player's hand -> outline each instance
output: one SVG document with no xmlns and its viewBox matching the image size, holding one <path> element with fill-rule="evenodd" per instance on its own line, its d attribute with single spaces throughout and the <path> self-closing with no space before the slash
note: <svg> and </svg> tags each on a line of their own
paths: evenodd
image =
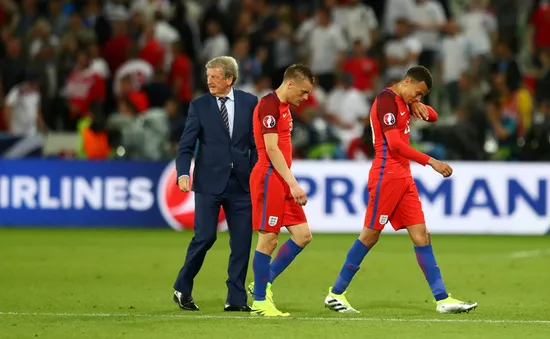
<svg viewBox="0 0 550 339">
<path fill-rule="evenodd" d="M 307 202 L 307 197 L 305 192 L 301 186 L 297 185 L 290 187 L 291 191 L 291 194 L 293 197 L 296 203 L 302 206 L 305 206 Z"/>
<path fill-rule="evenodd" d="M 423 120 L 427 120 L 429 119 L 429 115 L 428 111 L 426 107 L 423 103 L 419 102 L 414 102 L 411 106 L 411 113 L 416 120 L 420 119 Z"/>
<path fill-rule="evenodd" d="M 449 164 L 445 163 L 431 158 L 429 162 L 428 163 L 435 171 L 439 173 L 444 177 L 446 178 L 451 176 L 453 172 L 453 170 Z"/>
<path fill-rule="evenodd" d="M 178 183 L 179 189 L 183 192 L 190 192 L 190 180 L 189 176 L 182 176 L 182 177 L 178 179 Z"/>
</svg>

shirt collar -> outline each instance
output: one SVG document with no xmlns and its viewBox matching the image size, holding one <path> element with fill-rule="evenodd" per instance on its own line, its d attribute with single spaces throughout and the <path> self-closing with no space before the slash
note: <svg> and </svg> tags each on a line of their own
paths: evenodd
<svg viewBox="0 0 550 339">
<path fill-rule="evenodd" d="M 234 96 L 234 90 L 232 87 L 231 89 L 227 96 L 226 96 L 228 99 L 228 101 L 235 101 Z M 220 98 L 221 97 L 216 97 L 216 100 L 219 100 Z"/>
</svg>

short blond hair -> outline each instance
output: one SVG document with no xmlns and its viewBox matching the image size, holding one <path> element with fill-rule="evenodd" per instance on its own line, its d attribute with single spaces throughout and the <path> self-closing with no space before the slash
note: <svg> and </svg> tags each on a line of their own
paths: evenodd
<svg viewBox="0 0 550 339">
<path fill-rule="evenodd" d="M 238 79 L 238 64 L 236 60 L 232 57 L 228 56 L 221 56 L 214 58 L 206 63 L 205 68 L 208 69 L 218 68 L 221 69 L 223 78 L 227 79 L 232 76 L 232 85 L 236 83 Z"/>
</svg>

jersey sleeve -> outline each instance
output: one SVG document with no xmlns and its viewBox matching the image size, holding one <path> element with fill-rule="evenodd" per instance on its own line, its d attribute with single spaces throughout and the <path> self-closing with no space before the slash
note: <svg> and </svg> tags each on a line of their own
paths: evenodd
<svg viewBox="0 0 550 339">
<path fill-rule="evenodd" d="M 260 101 L 258 109 L 258 118 L 260 121 L 262 134 L 277 133 L 277 124 L 280 116 L 279 109 L 279 105 L 278 101 L 267 97 Z"/>
<path fill-rule="evenodd" d="M 393 129 L 397 129 L 397 120 L 398 108 L 393 94 L 384 90 L 377 98 L 376 103 L 376 107 L 377 117 L 380 123 L 381 128 L 383 133 Z"/>
<path fill-rule="evenodd" d="M 393 129 L 388 131 L 385 135 L 388 146 L 390 150 L 399 154 L 403 157 L 410 160 L 418 163 L 424 166 L 426 166 L 430 159 L 430 156 L 416 150 L 408 144 L 402 141 L 398 130 Z"/>
<path fill-rule="evenodd" d="M 438 120 L 438 113 L 430 106 L 426 105 L 426 106 L 429 116 L 427 120 L 429 122 L 434 122 Z"/>
</svg>

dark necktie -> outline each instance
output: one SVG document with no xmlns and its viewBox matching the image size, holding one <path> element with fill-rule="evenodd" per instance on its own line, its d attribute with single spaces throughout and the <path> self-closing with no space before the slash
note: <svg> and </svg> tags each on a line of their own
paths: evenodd
<svg viewBox="0 0 550 339">
<path fill-rule="evenodd" d="M 225 105 L 227 100 L 230 98 L 226 97 L 221 97 L 223 98 L 219 98 L 221 105 L 220 109 L 222 118 L 226 127 L 228 131 L 229 132 L 230 132 L 230 128 L 229 124 L 228 113 L 226 105 Z"/>
</svg>

